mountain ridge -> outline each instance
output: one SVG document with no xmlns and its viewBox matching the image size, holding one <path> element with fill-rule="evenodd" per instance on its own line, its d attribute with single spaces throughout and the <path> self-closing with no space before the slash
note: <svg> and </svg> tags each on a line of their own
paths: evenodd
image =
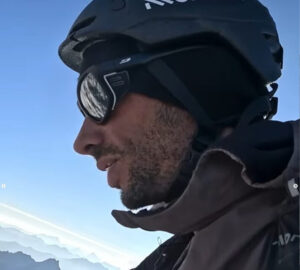
<svg viewBox="0 0 300 270">
<path fill-rule="evenodd" d="M 0 251 L 5 252 L 15 253 L 20 252 L 31 257 L 35 262 L 42 262 L 49 259 L 55 259 L 59 264 L 60 270 L 105 270 L 114 269 L 118 270 L 119 269 L 109 264 L 100 262 L 96 262 L 96 254 L 89 254 L 94 260 L 93 262 L 87 257 L 82 257 L 77 254 L 73 254 L 71 251 L 66 248 L 55 245 L 47 245 L 43 239 L 40 239 L 38 235 L 34 235 L 25 233 L 14 228 L 4 228 L 0 226 Z M 8 270 L 19 270 L 17 269 L 11 268 Z M 68 256 L 64 257 L 65 253 Z"/>
<path fill-rule="evenodd" d="M 12 266 L 14 270 L 61 270 L 59 266 L 59 262 L 57 260 L 53 259 L 49 259 L 42 262 L 37 262 L 32 259 L 31 256 L 25 254 L 21 252 L 13 253 L 12 253 L 5 251 L 0 251 L 0 269 L 3 270 L 12 270 Z"/>
</svg>

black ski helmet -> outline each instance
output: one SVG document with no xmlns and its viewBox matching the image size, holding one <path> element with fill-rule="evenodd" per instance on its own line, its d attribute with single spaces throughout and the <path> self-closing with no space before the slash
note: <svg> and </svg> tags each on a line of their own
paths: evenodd
<svg viewBox="0 0 300 270">
<path fill-rule="evenodd" d="M 280 44 L 275 24 L 267 9 L 258 0 L 157 0 L 153 1 L 147 0 L 93 0 L 81 13 L 73 25 L 66 39 L 59 48 L 59 54 L 64 63 L 74 70 L 79 72 L 84 51 L 90 46 L 104 39 L 108 39 L 117 36 L 130 37 L 139 43 L 154 46 L 161 44 L 174 42 L 208 33 L 213 34 L 227 41 L 254 69 L 263 79 L 267 83 L 273 82 L 280 77 L 282 65 L 282 48 Z"/>
<path fill-rule="evenodd" d="M 283 52 L 278 36 L 275 24 L 267 9 L 257 0 L 93 0 L 81 13 L 73 25 L 66 39 L 59 48 L 59 55 L 65 64 L 77 72 L 81 72 L 85 52 L 91 47 L 106 40 L 125 38 L 136 44 L 139 50 L 145 51 L 162 46 L 166 48 L 175 44 L 178 46 L 188 40 L 194 46 L 203 37 L 228 45 L 240 56 L 245 60 L 265 85 L 277 80 L 281 75 Z M 185 103 L 186 107 L 196 107 L 194 100 L 182 96 L 178 98 L 188 99 Z M 212 125 L 203 111 L 199 108 L 200 112 L 194 113 L 204 115 L 202 122 L 208 122 L 202 126 Z"/>
</svg>

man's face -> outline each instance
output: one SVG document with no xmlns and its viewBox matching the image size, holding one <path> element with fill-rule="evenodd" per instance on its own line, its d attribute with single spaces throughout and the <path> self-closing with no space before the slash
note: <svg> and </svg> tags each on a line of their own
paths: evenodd
<svg viewBox="0 0 300 270">
<path fill-rule="evenodd" d="M 130 93 L 119 103 L 105 124 L 99 124 L 86 117 L 74 145 L 74 149 L 79 153 L 93 156 L 97 162 L 97 167 L 101 170 L 107 170 L 107 174 L 108 184 L 113 187 L 121 189 L 121 198 L 124 205 L 130 209 L 136 209 L 144 206 L 161 202 L 165 199 L 172 184 L 176 178 L 180 169 L 182 161 L 188 151 L 197 127 L 196 123 L 188 113 L 176 107 L 165 104 L 155 99 L 150 98 L 140 94 Z"/>
</svg>

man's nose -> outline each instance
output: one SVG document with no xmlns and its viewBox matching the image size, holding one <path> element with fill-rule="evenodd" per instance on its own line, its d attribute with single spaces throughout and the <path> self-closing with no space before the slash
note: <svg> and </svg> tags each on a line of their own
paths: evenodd
<svg viewBox="0 0 300 270">
<path fill-rule="evenodd" d="M 103 132 L 102 127 L 90 119 L 89 118 L 85 118 L 85 119 L 80 130 L 74 143 L 73 147 L 76 152 L 80 154 L 87 155 L 91 154 L 91 150 L 93 149 L 93 146 L 102 144 L 103 140 Z"/>
</svg>

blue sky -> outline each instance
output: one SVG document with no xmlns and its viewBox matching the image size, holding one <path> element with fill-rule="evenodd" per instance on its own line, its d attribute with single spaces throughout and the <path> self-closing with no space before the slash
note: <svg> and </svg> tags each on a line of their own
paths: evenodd
<svg viewBox="0 0 300 270">
<path fill-rule="evenodd" d="M 0 158 L 1 169 L 0 178 L 0 203 L 4 203 L 60 226 L 105 244 L 143 256 L 158 246 L 156 237 L 167 238 L 166 234 L 159 232 L 153 233 L 123 228 L 114 221 L 110 214 L 111 210 L 123 208 L 119 200 L 119 192 L 109 188 L 106 182 L 105 173 L 97 171 L 93 159 L 76 155 L 71 147 L 81 124 L 82 117 L 77 108 L 75 94 L 77 75 L 62 64 L 57 53 L 57 48 L 64 38 L 77 15 L 89 1 L 83 0 L 56 0 L 48 1 L 30 0 L 24 1 L 2 0 L 0 14 L 1 51 L 0 104 L 1 139 L 0 144 L 1 153 Z M 299 5 L 297 0 L 264 0 L 263 3 L 269 8 L 277 24 L 281 41 L 285 50 L 285 58 L 283 75 L 279 82 L 278 96 L 280 101 L 278 114 L 275 119 L 286 120 L 299 118 Z M 1 190 L 1 184 L 6 184 L 6 188 Z"/>
</svg>

